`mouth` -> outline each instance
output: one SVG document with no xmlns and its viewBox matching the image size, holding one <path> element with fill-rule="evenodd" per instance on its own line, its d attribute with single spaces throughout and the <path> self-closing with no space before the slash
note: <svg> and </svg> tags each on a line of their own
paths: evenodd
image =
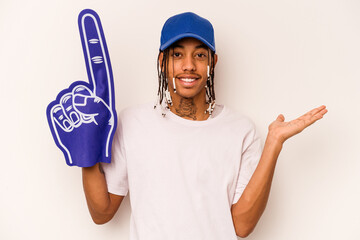
<svg viewBox="0 0 360 240">
<path fill-rule="evenodd" d="M 186 87 L 190 87 L 196 84 L 197 80 L 199 80 L 199 77 L 191 76 L 181 76 L 176 78 L 180 84 Z"/>
</svg>

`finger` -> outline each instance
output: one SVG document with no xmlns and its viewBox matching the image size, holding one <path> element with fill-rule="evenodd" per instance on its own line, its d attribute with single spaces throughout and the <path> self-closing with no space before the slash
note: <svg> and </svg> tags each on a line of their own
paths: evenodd
<svg viewBox="0 0 360 240">
<path fill-rule="evenodd" d="M 75 87 L 74 87 L 72 91 L 73 95 L 78 94 L 86 95 L 90 96 L 93 95 L 91 90 L 87 87 L 83 85 L 79 85 Z"/>
<path fill-rule="evenodd" d="M 75 127 L 77 127 L 81 125 L 81 119 L 79 113 L 77 113 L 73 105 L 73 97 L 71 93 L 66 93 L 68 94 L 64 94 L 60 99 L 60 106 L 62 107 L 63 113 L 69 120 L 71 125 L 72 125 Z"/>
<path fill-rule="evenodd" d="M 324 109 L 320 111 L 320 113 L 323 117 L 328 111 L 327 109 Z"/>
<path fill-rule="evenodd" d="M 324 105 L 321 106 L 313 109 L 304 115 L 308 115 L 312 116 L 320 112 L 326 108 L 326 106 Z"/>
<path fill-rule="evenodd" d="M 312 116 L 312 120 L 316 121 L 322 118 L 323 118 L 323 116 L 329 111 L 326 109 L 322 109 L 322 110 L 318 112 L 314 115 Z"/>
<path fill-rule="evenodd" d="M 101 98 L 92 96 L 86 96 L 82 95 L 78 94 L 80 95 L 75 95 L 74 100 L 74 105 L 77 110 L 78 111 L 88 115 L 92 117 L 92 118 L 96 124 L 100 123 L 108 122 L 111 118 L 111 112 L 106 104 Z"/>
<path fill-rule="evenodd" d="M 113 79 L 110 60 L 108 52 L 104 34 L 102 28 L 99 16 L 94 11 L 89 9 L 85 9 L 79 14 L 79 18 L 78 20 L 80 33 L 83 49 L 90 85 L 93 87 L 93 91 L 95 95 L 101 98 L 111 107 L 113 103 Z"/>
<path fill-rule="evenodd" d="M 310 126 L 311 125 L 322 118 L 327 112 L 327 110 L 325 106 L 321 106 L 309 112 L 312 112 L 308 115 L 306 120 L 305 121 L 306 126 Z"/>
<path fill-rule="evenodd" d="M 74 128 L 70 121 L 64 113 L 62 108 L 61 105 L 57 104 L 52 107 L 50 115 L 51 115 L 52 122 L 54 127 L 58 126 L 59 127 L 64 131 L 67 132 L 71 132 L 73 129 Z M 57 126 L 54 126 L 55 125 Z"/>
<path fill-rule="evenodd" d="M 88 96 L 92 96 L 93 94 L 91 90 L 87 87 L 82 85 L 75 86 L 72 92 L 73 97 L 77 95 L 84 96 L 84 97 Z M 83 123 L 89 123 L 93 121 L 93 116 L 85 114 L 81 112 L 80 111 L 80 116 L 82 120 Z"/>
<path fill-rule="evenodd" d="M 322 111 L 326 110 L 326 106 L 322 105 L 322 106 L 315 108 L 314 109 L 310 111 L 306 114 L 305 115 L 311 118 L 316 115 L 320 114 Z"/>
<path fill-rule="evenodd" d="M 323 105 L 321 106 L 313 109 L 301 116 L 296 120 L 299 120 L 304 121 L 305 125 L 309 125 L 313 123 L 316 118 L 315 116 L 315 118 L 313 117 L 324 109 L 327 108 Z"/>
<path fill-rule="evenodd" d="M 276 120 L 277 121 L 284 122 L 285 118 L 281 113 L 280 116 L 279 114 Z"/>
<path fill-rule="evenodd" d="M 79 94 L 74 96 L 74 106 L 76 110 L 84 114 L 91 115 L 98 115 L 99 113 L 106 112 L 108 107 L 104 101 L 100 98 L 95 96 L 86 96 Z"/>
</svg>

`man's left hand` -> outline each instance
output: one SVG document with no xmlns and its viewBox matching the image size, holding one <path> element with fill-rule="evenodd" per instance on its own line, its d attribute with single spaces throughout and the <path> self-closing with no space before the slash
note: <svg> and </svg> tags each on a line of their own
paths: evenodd
<svg viewBox="0 0 360 240">
<path fill-rule="evenodd" d="M 323 117 L 327 112 L 326 106 L 323 105 L 310 111 L 303 115 L 298 118 L 288 122 L 285 122 L 285 118 L 281 113 L 276 120 L 269 125 L 269 136 L 274 138 L 282 144 L 288 139 L 293 136 L 301 132 L 306 128 L 314 123 Z"/>
</svg>

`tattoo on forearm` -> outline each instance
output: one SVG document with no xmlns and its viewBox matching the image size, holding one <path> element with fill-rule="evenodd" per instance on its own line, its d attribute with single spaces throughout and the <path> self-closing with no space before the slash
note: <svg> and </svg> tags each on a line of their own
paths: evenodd
<svg viewBox="0 0 360 240">
<path fill-rule="evenodd" d="M 105 174 L 103 169 L 101 163 L 99 163 L 99 169 L 100 173 L 104 175 Z"/>
<path fill-rule="evenodd" d="M 197 108 L 195 104 L 194 103 L 193 99 L 183 99 L 183 97 L 180 101 L 179 107 L 174 110 L 176 110 L 176 114 L 181 117 L 186 117 L 190 118 L 194 120 L 197 120 L 196 116 Z"/>
</svg>

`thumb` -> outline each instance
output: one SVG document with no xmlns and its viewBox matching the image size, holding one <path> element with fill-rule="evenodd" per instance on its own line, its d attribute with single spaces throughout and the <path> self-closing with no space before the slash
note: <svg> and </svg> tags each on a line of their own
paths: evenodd
<svg viewBox="0 0 360 240">
<path fill-rule="evenodd" d="M 280 116 L 279 114 L 276 120 L 277 121 L 284 122 L 285 118 L 281 113 Z"/>
<path fill-rule="evenodd" d="M 104 101 L 100 98 L 95 96 L 88 96 L 80 94 L 78 94 L 74 96 L 74 107 L 80 112 L 87 115 L 94 115 L 96 116 L 105 114 L 109 112 L 108 107 Z"/>
</svg>

